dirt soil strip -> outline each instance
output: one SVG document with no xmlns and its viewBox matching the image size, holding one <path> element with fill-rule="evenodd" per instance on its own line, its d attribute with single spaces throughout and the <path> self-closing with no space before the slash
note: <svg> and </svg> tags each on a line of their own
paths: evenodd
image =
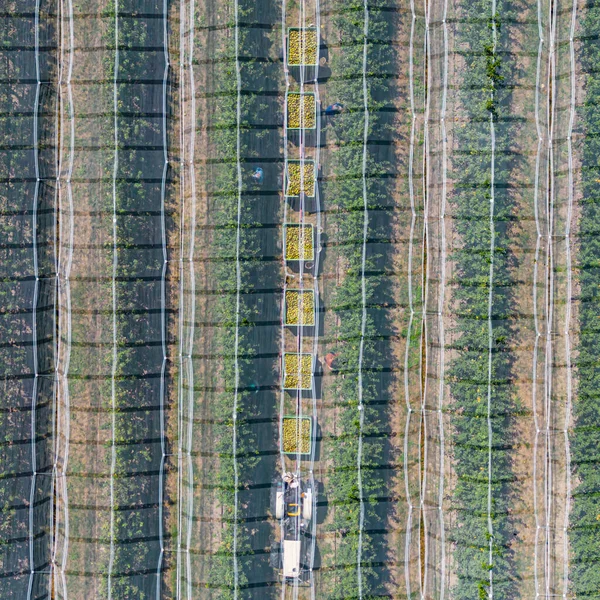
<svg viewBox="0 0 600 600">
<path fill-rule="evenodd" d="M 108 8 L 103 2 L 93 0 L 84 7 L 88 17 L 80 18 L 74 6 L 74 46 L 72 86 L 75 118 L 75 153 L 72 185 L 74 216 L 73 260 L 70 281 L 72 316 L 72 342 L 68 380 L 71 411 L 64 418 L 69 421 L 69 460 L 66 471 L 68 498 L 61 501 L 68 506 L 69 545 L 67 557 L 59 555 L 58 560 L 66 562 L 66 587 L 69 597 L 102 597 L 108 556 L 107 524 L 109 516 L 107 444 L 110 440 L 109 423 L 110 387 L 106 384 L 110 376 L 110 350 L 107 346 L 111 330 L 110 315 L 111 308 L 109 278 L 112 258 L 108 247 L 111 242 L 111 228 L 109 216 L 111 147 L 113 136 L 110 119 L 112 84 L 108 83 L 80 83 L 81 80 L 102 82 L 108 80 L 105 68 L 113 54 L 103 46 L 107 22 L 99 16 Z M 67 212 L 60 215 L 65 231 L 70 227 L 69 216 Z M 68 32 L 69 17 L 64 13 L 63 23 Z M 65 240 L 61 240 L 64 253 L 70 251 Z M 92 147 L 109 148 L 104 151 L 94 151 Z M 59 332 L 64 341 L 67 332 L 63 330 Z"/>
</svg>

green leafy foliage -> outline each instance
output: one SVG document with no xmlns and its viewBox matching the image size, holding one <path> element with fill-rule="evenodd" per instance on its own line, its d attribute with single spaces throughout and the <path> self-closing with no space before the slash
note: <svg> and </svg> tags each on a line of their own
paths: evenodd
<svg viewBox="0 0 600 600">
<path fill-rule="evenodd" d="M 571 548 L 570 577 L 573 594 L 578 598 L 600 598 L 600 395 L 600 346 L 598 342 L 600 331 L 600 165 L 600 106 L 598 102 L 600 95 L 600 48 L 597 41 L 600 36 L 600 6 L 594 2 L 587 5 L 581 14 L 581 41 L 580 57 L 585 75 L 585 98 L 583 106 L 578 107 L 578 115 L 583 129 L 581 183 L 583 194 L 579 224 L 578 277 L 580 289 L 580 330 L 577 362 L 577 396 L 573 406 L 575 426 L 571 439 L 571 457 L 577 483 L 573 495 L 570 536 Z"/>
<path fill-rule="evenodd" d="M 163 361 L 163 344 L 167 337 L 167 323 L 161 317 L 163 306 L 162 289 L 168 290 L 169 271 L 165 269 L 161 232 L 167 225 L 161 214 L 168 200 L 161 183 L 164 165 L 164 124 L 161 115 L 164 100 L 161 94 L 155 96 L 151 110 L 142 111 L 141 107 L 149 105 L 144 95 L 146 86 L 135 83 L 139 80 L 162 78 L 165 65 L 164 58 L 141 48 L 163 44 L 162 30 L 155 30 L 153 20 L 143 16 L 119 19 L 117 41 L 114 9 L 109 7 L 111 17 L 105 37 L 108 48 L 119 43 L 119 55 L 116 117 L 118 161 L 114 184 L 116 225 L 116 275 L 114 292 L 116 296 L 116 363 L 114 383 L 114 477 L 113 532 L 114 552 L 111 575 L 111 590 L 113 599 L 130 598 L 146 600 L 156 587 L 156 575 L 161 555 L 158 535 L 164 498 L 159 491 L 158 479 L 165 476 L 162 439 L 166 453 L 168 441 L 162 437 L 168 394 L 167 389 L 169 364 Z M 120 2 L 119 11 L 135 11 L 135 6 Z M 110 77 L 114 76 L 115 64 L 106 64 Z M 109 238 L 106 249 L 112 253 L 113 241 Z M 111 532 L 107 530 L 103 532 L 109 544 Z M 164 172 L 168 185 L 170 174 L 168 170 Z M 161 390 L 166 400 L 161 407 Z M 107 294 L 114 293 L 109 283 Z M 106 456 L 111 461 L 112 448 Z M 158 4 L 156 10 L 158 15 L 162 5 Z M 109 178 L 113 175 L 110 164 Z"/>
<path fill-rule="evenodd" d="M 218 166 L 211 171 L 211 188 L 218 191 L 211 199 L 210 219 L 213 226 L 209 242 L 213 259 L 208 266 L 210 280 L 217 286 L 211 306 L 211 320 L 220 324 L 214 330 L 213 346 L 220 354 L 220 368 L 217 379 L 223 391 L 211 396 L 213 417 L 213 451 L 219 456 L 219 466 L 213 473 L 216 497 L 223 511 L 220 548 L 211 558 L 207 585 L 217 591 L 221 600 L 233 600 L 235 585 L 233 571 L 235 500 L 233 440 L 233 416 L 235 385 L 235 343 L 237 295 L 236 256 L 238 221 L 237 124 L 237 82 L 235 66 L 236 52 L 233 31 L 236 23 L 230 22 L 231 32 L 217 52 L 219 65 L 223 65 L 215 74 L 215 92 L 219 99 L 217 110 L 212 118 L 211 144 Z M 243 174 L 240 216 L 240 291 L 238 352 L 239 380 L 236 423 L 238 491 L 249 490 L 259 468 L 272 470 L 272 466 L 264 466 L 265 457 L 259 456 L 255 430 L 249 425 L 259 410 L 247 385 L 256 379 L 254 358 L 259 351 L 266 352 L 263 339 L 252 333 L 260 315 L 252 297 L 253 290 L 271 287 L 269 278 L 278 276 L 271 263 L 265 262 L 260 233 L 263 224 L 255 208 L 256 202 L 247 178 Z M 281 76 L 280 65 L 244 58 L 263 55 L 270 45 L 265 30 L 241 26 L 238 32 L 238 51 L 241 58 L 240 149 L 243 171 L 245 159 L 260 160 L 266 144 L 273 143 L 267 136 L 276 136 L 278 148 L 282 133 L 267 125 L 278 119 L 265 99 L 265 91 L 273 87 L 275 70 Z M 245 521 L 245 507 L 241 502 L 238 506 L 236 545 L 238 561 L 238 596 L 239 600 L 252 597 L 252 589 L 246 588 L 251 570 L 263 568 L 269 557 L 253 555 L 251 540 L 253 526 Z M 243 1 L 238 4 L 239 22 L 253 22 L 255 5 Z M 265 590 L 264 597 L 270 597 L 270 592 Z"/>
<path fill-rule="evenodd" d="M 468 122 L 455 130 L 459 152 L 454 155 L 454 169 L 457 180 L 454 198 L 456 216 L 454 223 L 463 245 L 454 253 L 456 282 L 454 297 L 458 317 L 456 357 L 449 366 L 450 389 L 454 400 L 452 420 L 454 443 L 454 461 L 457 478 L 454 500 L 457 516 L 456 527 L 450 533 L 455 544 L 454 556 L 458 578 L 453 590 L 453 598 L 460 600 L 484 599 L 490 596 L 490 573 L 493 578 L 493 598 L 511 600 L 518 597 L 511 547 L 512 532 L 509 504 L 513 479 L 511 455 L 515 401 L 510 389 L 512 361 L 504 346 L 511 335 L 510 318 L 513 301 L 511 290 L 511 256 L 508 250 L 507 224 L 513 209 L 513 201 L 504 184 L 510 177 L 509 153 L 511 128 L 506 122 L 511 90 L 504 85 L 504 73 L 509 67 L 500 51 L 503 43 L 498 13 L 486 22 L 480 15 L 490 14 L 491 4 L 484 0 L 463 4 L 458 37 L 465 63 L 459 93 L 461 105 L 467 110 Z M 491 277 L 493 277 L 492 305 L 493 341 L 490 365 L 488 316 Z M 488 395 L 488 377 L 491 370 L 491 383 L 489 392 L 492 433 L 492 464 L 489 470 Z M 491 121 L 500 125 L 495 127 L 496 143 L 493 187 L 491 176 Z M 491 251 L 490 209 L 493 196 L 494 252 Z M 511 17 L 510 8 L 502 6 L 501 14 L 507 19 Z M 488 512 L 491 518 L 493 535 L 488 530 Z M 491 487 L 491 511 L 487 506 Z M 488 562 L 491 541 L 492 563 Z M 494 28 L 498 39 L 494 44 Z"/>
<path fill-rule="evenodd" d="M 362 1 L 344 2 L 337 0 L 333 20 L 344 51 L 334 53 L 331 62 L 333 76 L 327 92 L 347 109 L 331 121 L 327 134 L 340 145 L 331 156 L 331 170 L 335 178 L 326 191 L 324 199 L 335 207 L 328 232 L 338 244 L 345 274 L 334 299 L 334 308 L 340 323 L 337 331 L 336 362 L 342 376 L 336 377 L 337 436 L 328 449 L 334 469 L 330 473 L 327 488 L 329 504 L 335 508 L 332 521 L 327 527 L 338 534 L 336 561 L 339 567 L 324 590 L 323 598 L 356 598 L 358 582 L 357 562 L 359 538 L 360 501 L 357 462 L 360 431 L 358 372 L 362 321 L 362 263 L 364 212 L 363 187 L 363 156 L 364 110 L 363 81 L 364 7 Z M 365 517 L 362 542 L 362 598 L 387 597 L 379 562 L 385 559 L 388 549 L 370 531 L 385 528 L 385 516 L 378 510 L 377 499 L 386 496 L 386 481 L 379 466 L 387 460 L 386 449 L 387 406 L 379 400 L 388 393 L 384 366 L 389 362 L 388 321 L 376 307 L 390 297 L 386 275 L 390 255 L 383 257 L 372 249 L 377 246 L 369 242 L 365 264 L 367 317 L 364 340 L 362 378 L 362 401 L 364 406 L 363 445 L 361 471 Z M 369 140 L 389 139 L 390 134 L 383 109 L 394 92 L 387 74 L 395 62 L 392 46 L 368 41 L 368 72 Z M 368 146 L 366 171 L 368 209 L 375 212 L 389 206 L 392 191 L 387 176 L 393 167 L 387 157 L 379 157 L 376 144 Z M 384 40 L 390 38 L 393 25 L 382 1 L 369 2 L 369 40 Z M 367 241 L 391 239 L 390 220 L 371 218 L 368 224 Z"/>
</svg>

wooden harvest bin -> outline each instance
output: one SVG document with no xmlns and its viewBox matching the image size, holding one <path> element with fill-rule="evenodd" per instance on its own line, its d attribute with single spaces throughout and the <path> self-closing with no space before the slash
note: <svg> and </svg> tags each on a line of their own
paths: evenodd
<svg viewBox="0 0 600 600">
<path fill-rule="evenodd" d="M 311 390 L 313 383 L 313 355 L 309 353 L 284 353 L 283 358 L 283 388 L 287 390 Z"/>
<path fill-rule="evenodd" d="M 287 58 L 288 66 L 316 66 L 318 61 L 319 47 L 319 41 L 317 35 L 317 29 L 313 27 L 308 28 L 288 28 L 288 35 Z"/>
<path fill-rule="evenodd" d="M 308 417 L 284 416 L 283 423 L 282 441 L 281 439 L 283 453 L 287 455 L 310 455 L 312 443 L 312 418 Z M 298 427 L 298 420 L 302 421 Z"/>
<path fill-rule="evenodd" d="M 314 290 L 286 289 L 284 297 L 284 326 L 315 326 L 315 297 Z"/>
<path fill-rule="evenodd" d="M 316 97 L 314 92 L 291 92 L 286 95 L 287 111 L 287 128 L 291 130 L 311 130 L 316 129 L 317 112 L 316 101 Z M 301 121 L 301 106 L 303 106 L 303 118 Z"/>
<path fill-rule="evenodd" d="M 288 197 L 298 197 L 302 191 L 308 198 L 314 198 L 316 185 L 316 166 L 313 160 L 308 159 L 303 161 L 303 168 L 300 160 L 290 160 L 286 162 L 285 177 L 286 182 L 285 187 L 285 195 Z M 304 181 L 301 183 L 301 175 L 302 169 L 304 172 Z"/>
<path fill-rule="evenodd" d="M 286 223 L 284 226 L 284 257 L 286 261 L 313 261 L 315 256 L 314 247 L 314 229 L 312 224 L 306 224 Z"/>
</svg>

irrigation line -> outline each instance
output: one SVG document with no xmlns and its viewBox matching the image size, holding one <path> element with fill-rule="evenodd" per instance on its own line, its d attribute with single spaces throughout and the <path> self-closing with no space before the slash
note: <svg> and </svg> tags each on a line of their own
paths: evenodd
<svg viewBox="0 0 600 600">
<path fill-rule="evenodd" d="M 241 71 L 241 66 L 239 58 L 239 11 L 238 0 L 234 0 L 235 38 L 235 57 L 237 90 L 236 107 L 236 159 L 237 181 L 237 212 L 236 235 L 236 293 L 234 359 L 235 382 L 232 421 L 233 419 L 232 436 L 232 455 L 234 475 L 234 504 L 233 527 L 233 546 L 234 600 L 237 600 L 239 592 L 239 579 L 237 550 L 238 520 L 238 499 L 239 476 L 237 460 L 237 418 L 240 374 L 239 373 L 239 334 L 241 279 L 240 252 L 242 196 L 243 188 L 241 161 L 241 94 L 242 90 Z"/>
<path fill-rule="evenodd" d="M 361 296 L 362 306 L 358 369 L 358 395 L 359 427 L 357 462 L 357 475 L 360 506 L 357 557 L 357 572 L 358 594 L 359 600 L 363 598 L 362 585 L 362 558 L 365 512 L 365 504 L 362 475 L 363 438 L 364 418 L 363 391 L 363 375 L 364 341 L 366 330 L 367 315 L 366 298 L 366 282 L 365 275 L 369 218 L 367 182 L 367 168 L 369 121 L 367 74 L 368 54 L 369 15 L 368 0 L 364 0 L 363 7 L 364 14 L 363 35 L 363 63 L 362 76 L 364 121 L 362 167 L 363 222 L 362 256 L 361 261 Z"/>
<path fill-rule="evenodd" d="M 161 343 L 163 355 L 160 377 L 160 393 L 159 397 L 160 405 L 160 435 L 162 456 L 159 469 L 158 512 L 158 534 L 160 549 L 156 574 L 156 599 L 160 600 L 161 580 L 164 551 L 164 528 L 163 524 L 164 502 L 164 465 L 167 456 L 165 434 L 165 394 L 167 357 L 167 345 L 166 338 L 167 334 L 166 311 L 166 278 L 168 263 L 165 214 L 166 190 L 166 182 L 169 165 L 167 117 L 168 105 L 168 89 L 167 85 L 170 66 L 170 60 L 168 46 L 168 0 L 163 0 L 163 49 L 165 64 L 163 74 L 162 95 L 163 105 L 162 115 L 163 137 L 163 168 L 160 199 L 161 205 L 161 234 L 162 240 L 163 262 L 161 277 Z"/>
<path fill-rule="evenodd" d="M 538 270 L 542 239 L 539 202 L 540 192 L 539 188 L 542 153 L 544 145 L 544 139 L 540 119 L 540 95 L 542 58 L 544 51 L 544 33 L 542 13 L 542 0 L 537 0 L 538 33 L 539 37 L 536 72 L 535 100 L 534 104 L 536 129 L 538 141 L 536 155 L 534 183 L 534 212 L 536 227 L 536 244 L 534 264 L 532 293 L 533 313 L 535 332 L 535 337 L 532 361 L 532 408 L 535 430 L 533 453 L 533 505 L 536 527 L 534 542 L 534 585 L 536 596 L 539 596 L 539 567 L 538 563 L 540 526 L 538 499 L 538 460 L 540 425 L 538 417 L 537 399 L 538 377 L 538 357 L 541 334 L 538 311 L 538 296 L 537 292 Z"/>
<path fill-rule="evenodd" d="M 488 311 L 488 370 L 487 403 L 488 453 L 488 482 L 487 505 L 487 523 L 489 542 L 488 562 L 489 566 L 489 599 L 493 600 L 493 539 L 494 533 L 492 517 L 492 459 L 493 433 L 491 416 L 492 406 L 492 370 L 493 348 L 493 321 L 492 317 L 493 305 L 493 285 L 495 257 L 495 224 L 494 220 L 495 200 L 495 131 L 494 114 L 490 113 L 491 154 L 490 175 L 490 214 L 489 218 L 490 230 L 490 257 L 489 280 Z M 492 21 L 493 53 L 495 56 L 497 45 L 496 0 L 492 0 Z M 495 85 L 490 94 L 492 102 L 495 98 Z"/>
<path fill-rule="evenodd" d="M 404 572 L 407 599 L 411 597 L 410 570 L 410 558 L 413 516 L 413 507 L 409 477 L 409 441 L 411 416 L 413 412 L 410 397 L 409 371 L 412 328 L 415 315 L 413 300 L 412 276 L 413 272 L 412 264 L 413 244 L 417 215 L 415 205 L 414 181 L 413 174 L 414 166 L 416 118 L 414 82 L 414 41 L 416 17 L 414 0 L 410 0 L 412 19 L 409 46 L 409 79 L 410 101 L 412 119 L 409 150 L 408 179 L 410 205 L 411 209 L 411 221 L 409 239 L 407 274 L 409 313 L 404 360 L 404 389 L 406 406 L 407 410 L 403 448 L 404 479 L 408 511 L 406 523 L 406 528 Z"/>
<path fill-rule="evenodd" d="M 37 206 L 41 181 L 39 162 L 39 137 L 38 132 L 41 83 L 39 51 L 39 22 L 40 0 L 36 0 L 34 26 L 36 77 L 37 81 L 33 115 L 34 166 L 36 178 L 32 209 L 32 243 L 33 261 L 35 281 L 32 302 L 32 347 L 34 379 L 32 390 L 31 431 L 31 479 L 28 516 L 29 524 L 29 565 L 30 573 L 27 596 L 27 600 L 31 600 L 35 575 L 34 532 L 35 494 L 37 479 L 36 421 L 36 414 L 39 376 L 38 369 L 37 310 L 39 291 L 39 277 L 37 239 Z"/>
<path fill-rule="evenodd" d="M 573 0 L 572 7 L 569 45 L 570 63 L 570 88 L 569 123 L 567 140 L 568 154 L 568 204 L 565 239 L 567 279 L 565 324 L 564 334 L 565 338 L 565 353 L 567 373 L 567 387 L 566 391 L 567 401 L 565 414 L 564 433 L 566 468 L 566 482 L 563 530 L 563 598 L 567 599 L 569 580 L 569 548 L 568 533 L 571 498 L 571 459 L 570 450 L 569 427 L 572 405 L 571 347 L 570 340 L 571 305 L 572 289 L 572 267 L 570 238 L 574 199 L 573 188 L 574 190 L 572 136 L 574 127 L 576 104 L 576 73 L 574 41 L 577 13 L 577 0 Z"/>
<path fill-rule="evenodd" d="M 115 443 L 116 429 L 116 375 L 118 364 L 117 341 L 117 296 L 116 281 L 118 266 L 117 208 L 117 179 L 119 164 L 118 137 L 118 85 L 119 63 L 119 0 L 115 0 L 115 46 L 113 94 L 114 128 L 114 153 L 112 191 L 113 201 L 113 253 L 112 276 L 112 315 L 113 337 L 113 351 L 111 373 L 111 454 L 110 477 L 110 548 L 107 588 L 108 600 L 112 600 L 112 575 L 114 566 L 115 552 L 115 493 L 114 489 L 116 464 L 116 447 Z"/>
</svg>

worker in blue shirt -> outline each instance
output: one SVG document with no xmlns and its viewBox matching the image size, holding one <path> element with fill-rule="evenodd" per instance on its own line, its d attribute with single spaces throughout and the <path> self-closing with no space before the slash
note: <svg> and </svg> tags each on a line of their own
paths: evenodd
<svg viewBox="0 0 600 600">
<path fill-rule="evenodd" d="M 330 105 L 324 110 L 325 115 L 335 115 L 340 113 L 343 112 L 344 108 L 343 104 L 337 102 L 335 103 Z"/>
<path fill-rule="evenodd" d="M 262 168 L 258 167 L 256 167 L 252 175 L 252 179 L 253 179 L 255 183 L 260 184 L 263 182 L 264 178 L 264 173 Z"/>
</svg>

